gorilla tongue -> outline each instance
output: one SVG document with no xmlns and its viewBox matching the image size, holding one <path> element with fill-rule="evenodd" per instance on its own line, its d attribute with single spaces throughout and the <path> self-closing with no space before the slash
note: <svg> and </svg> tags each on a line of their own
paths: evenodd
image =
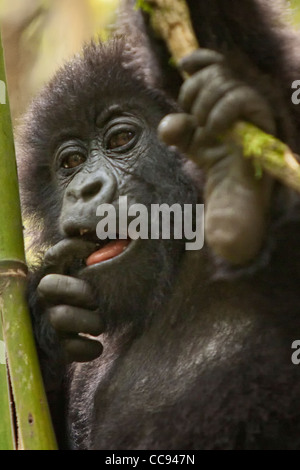
<svg viewBox="0 0 300 470">
<path fill-rule="evenodd" d="M 131 240 L 129 239 L 118 239 L 110 242 L 100 249 L 93 253 L 88 257 L 86 261 L 86 265 L 89 266 L 114 258 L 120 254 L 126 249 L 129 244 Z"/>
</svg>

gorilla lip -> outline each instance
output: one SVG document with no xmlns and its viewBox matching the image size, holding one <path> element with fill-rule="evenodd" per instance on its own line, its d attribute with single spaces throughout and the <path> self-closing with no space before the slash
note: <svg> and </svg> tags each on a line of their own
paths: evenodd
<svg viewBox="0 0 300 470">
<path fill-rule="evenodd" d="M 95 232 L 88 228 L 80 228 L 76 236 L 80 235 L 80 238 L 86 241 L 95 243 L 95 251 L 93 252 L 86 258 L 85 263 L 87 267 L 95 265 L 112 259 L 117 257 L 123 253 L 127 248 L 131 244 L 132 240 L 127 234 L 122 236 L 117 233 L 113 235 L 102 240 L 97 237 Z"/>
<path fill-rule="evenodd" d="M 131 241 L 132 240 L 128 239 L 119 239 L 113 240 L 109 242 L 98 250 L 92 253 L 86 260 L 86 265 L 91 266 L 108 260 L 114 258 L 122 253 L 127 248 Z"/>
</svg>

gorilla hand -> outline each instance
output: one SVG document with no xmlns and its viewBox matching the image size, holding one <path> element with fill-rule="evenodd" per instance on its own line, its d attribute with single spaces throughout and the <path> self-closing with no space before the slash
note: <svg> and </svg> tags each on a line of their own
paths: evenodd
<svg viewBox="0 0 300 470">
<path fill-rule="evenodd" d="M 205 200 L 206 209 L 205 220 L 205 232 L 207 241 L 216 254 L 236 265 L 248 263 L 256 256 L 262 245 L 266 231 L 267 217 L 271 197 L 272 181 L 266 174 L 257 179 L 251 162 L 243 158 L 242 149 L 232 142 L 219 139 L 222 135 L 233 126 L 237 120 L 246 120 L 270 133 L 274 133 L 275 126 L 271 111 L 265 101 L 255 90 L 234 78 L 221 55 L 213 51 L 203 49 L 197 51 L 182 61 L 181 68 L 191 76 L 182 85 L 179 97 L 179 103 L 185 112 L 166 116 L 160 123 L 159 132 L 161 139 L 167 144 L 176 146 L 206 171 Z"/>
<path fill-rule="evenodd" d="M 94 359 L 100 355 L 102 351 L 102 344 L 97 340 L 84 335 L 98 336 L 103 330 L 103 326 L 99 312 L 93 298 L 93 293 L 89 285 L 83 280 L 62 274 L 67 266 L 76 258 L 86 258 L 94 249 L 96 245 L 77 239 L 66 239 L 49 249 L 45 256 L 46 273 L 51 273 L 42 278 L 38 286 L 38 295 L 41 303 L 45 305 L 46 314 L 51 324 L 57 333 L 66 356 L 67 361 L 86 362 Z"/>
</svg>

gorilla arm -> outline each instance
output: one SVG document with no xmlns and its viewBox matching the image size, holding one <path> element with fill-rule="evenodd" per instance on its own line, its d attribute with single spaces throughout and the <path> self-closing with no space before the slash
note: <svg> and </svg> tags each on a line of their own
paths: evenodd
<svg viewBox="0 0 300 470">
<path fill-rule="evenodd" d="M 232 78 L 221 54 L 201 48 L 181 62 L 182 70 L 192 76 L 182 85 L 178 102 L 187 114 L 172 114 L 163 119 L 159 127 L 159 133 L 162 140 L 169 145 L 175 145 L 206 171 L 205 198 L 206 207 L 205 232 L 207 241 L 215 254 L 235 265 L 242 265 L 248 263 L 258 254 L 264 241 L 272 190 L 272 179 L 266 175 L 256 178 L 253 164 L 243 157 L 241 148 L 233 142 L 222 141 L 221 136 L 239 119 L 247 120 L 270 133 L 274 133 L 274 123 L 271 112 L 266 102 L 255 90 Z"/>
</svg>

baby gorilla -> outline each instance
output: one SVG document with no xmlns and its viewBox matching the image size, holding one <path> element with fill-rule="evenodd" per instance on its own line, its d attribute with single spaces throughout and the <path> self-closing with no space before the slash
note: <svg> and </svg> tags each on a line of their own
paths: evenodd
<svg viewBox="0 0 300 470">
<path fill-rule="evenodd" d="M 164 278 L 173 277 L 174 267 L 178 265 L 177 252 L 182 256 L 183 245 L 177 242 L 176 252 L 170 245 L 172 256 L 169 261 L 164 249 L 150 241 L 137 244 L 130 240 L 122 241 L 118 239 L 100 248 L 96 233 L 97 218 L 96 211 L 100 204 L 117 204 L 119 196 L 126 195 L 132 203 L 143 203 L 150 208 L 150 203 L 196 203 L 194 184 L 185 177 L 184 184 L 191 187 L 184 190 L 175 185 L 177 176 L 183 177 L 183 170 L 177 165 L 172 172 L 173 160 L 179 156 L 165 157 L 166 149 L 162 149 L 155 137 L 158 119 L 163 115 L 156 117 L 154 111 L 148 116 L 146 110 L 141 111 L 143 104 L 133 107 L 113 97 L 112 103 L 105 103 L 103 113 L 96 117 L 96 126 L 102 139 L 90 140 L 93 150 L 89 163 L 87 146 L 77 138 L 65 139 L 56 151 L 59 167 L 57 171 L 63 181 L 64 192 L 60 217 L 60 230 L 65 238 L 46 253 L 44 263 L 46 269 L 54 273 L 43 278 L 38 287 L 39 297 L 56 306 L 49 309 L 50 322 L 59 333 L 85 333 L 96 336 L 109 326 L 113 328 L 121 321 L 127 323 L 140 309 L 145 307 L 151 283 L 166 266 L 172 264 L 158 284 L 164 283 Z M 175 145 L 188 154 L 208 173 L 208 187 L 219 187 L 219 182 L 228 185 L 228 192 L 246 192 L 256 199 L 257 214 L 263 211 L 269 194 L 269 185 L 255 179 L 253 166 L 242 158 L 241 150 L 218 143 L 217 137 L 227 130 L 240 118 L 251 121 L 271 132 L 275 128 L 270 111 L 261 97 L 252 89 L 232 79 L 220 55 L 211 51 L 200 50 L 183 62 L 182 66 L 185 71 L 191 73 L 196 72 L 183 86 L 178 102 L 189 114 L 177 113 L 166 117 L 159 125 L 160 137 L 170 145 Z M 69 356 L 74 361 L 86 361 L 97 357 L 102 349 L 98 341 L 76 335 L 61 339 Z M 145 163 L 146 157 L 152 166 L 156 181 L 169 188 L 166 192 L 151 180 L 151 188 L 147 190 L 147 175 L 138 173 Z M 82 260 L 87 259 L 88 268 L 80 270 L 80 278 L 65 276 L 75 259 Z M 127 273 L 123 296 L 116 300 L 116 294 L 121 290 L 119 269 L 135 272 L 131 284 Z M 232 169 L 244 167 L 244 179 L 235 181 L 233 174 L 226 175 L 228 160 L 235 162 Z M 99 314 L 98 306 L 109 296 L 109 304 L 104 308 L 110 312 L 104 315 Z M 128 288 L 143 290 L 134 296 L 139 299 L 137 308 L 128 292 Z M 101 290 L 101 300 L 95 299 L 91 285 L 97 293 Z M 99 253 L 94 263 L 89 262 L 92 252 Z M 111 309 L 121 318 L 112 320 Z M 261 231 L 262 227 L 255 223 L 252 229 Z M 140 188 L 136 179 L 136 173 L 142 179 Z M 108 274 L 108 286 L 102 287 L 104 280 Z M 169 173 L 168 178 L 161 178 L 161 172 Z M 119 280 L 111 287 L 113 275 Z M 102 258 L 111 260 L 102 267 Z M 153 191 L 160 192 L 154 200 Z M 152 117 L 154 124 L 147 125 Z M 154 265 L 150 274 L 150 262 Z M 237 214 L 243 219 L 245 214 Z M 129 170 L 130 175 L 123 174 Z M 182 196 L 176 193 L 181 190 Z"/>
<path fill-rule="evenodd" d="M 63 393 L 66 402 L 63 419 L 67 424 L 68 447 L 80 449 L 172 449 L 299 448 L 299 371 L 290 361 L 291 345 L 299 328 L 298 266 L 287 261 L 290 254 L 296 261 L 298 254 L 297 220 L 292 216 L 279 223 L 273 235 L 275 248 L 266 262 L 265 249 L 257 262 L 246 268 L 226 268 L 227 277 L 219 274 L 215 257 L 206 246 L 201 251 L 185 251 L 185 239 L 134 240 L 117 238 L 102 242 L 96 237 L 97 207 L 110 203 L 119 215 L 118 197 L 127 196 L 129 206 L 138 202 L 150 209 L 152 204 L 196 204 L 202 201 L 203 181 L 201 168 L 205 174 L 205 204 L 214 199 L 213 210 L 218 211 L 216 192 L 219 184 L 225 185 L 239 197 L 249 196 L 252 212 L 235 214 L 239 218 L 252 217 L 254 233 L 258 232 L 258 243 L 247 251 L 245 261 L 259 251 L 264 234 L 272 186 L 269 178 L 255 179 L 251 163 L 244 160 L 240 148 L 220 143 L 219 136 L 237 120 L 245 119 L 267 131 L 274 132 L 274 119 L 264 99 L 253 89 L 235 80 L 221 55 L 205 50 L 198 51 L 182 63 L 182 68 L 192 75 L 182 87 L 178 106 L 160 89 L 149 84 L 146 71 L 132 56 L 122 38 L 103 45 L 92 44 L 58 73 L 35 102 L 26 117 L 20 142 L 25 208 L 28 214 L 44 221 L 40 243 L 51 245 L 41 265 L 32 276 L 30 300 L 46 385 L 51 395 L 54 419 Z M 192 157 L 194 163 L 186 159 L 174 146 Z M 73 363 L 65 374 L 66 359 Z M 162 138 L 171 148 L 157 138 L 157 127 Z M 298 208 L 289 205 L 290 214 Z"/>
</svg>

